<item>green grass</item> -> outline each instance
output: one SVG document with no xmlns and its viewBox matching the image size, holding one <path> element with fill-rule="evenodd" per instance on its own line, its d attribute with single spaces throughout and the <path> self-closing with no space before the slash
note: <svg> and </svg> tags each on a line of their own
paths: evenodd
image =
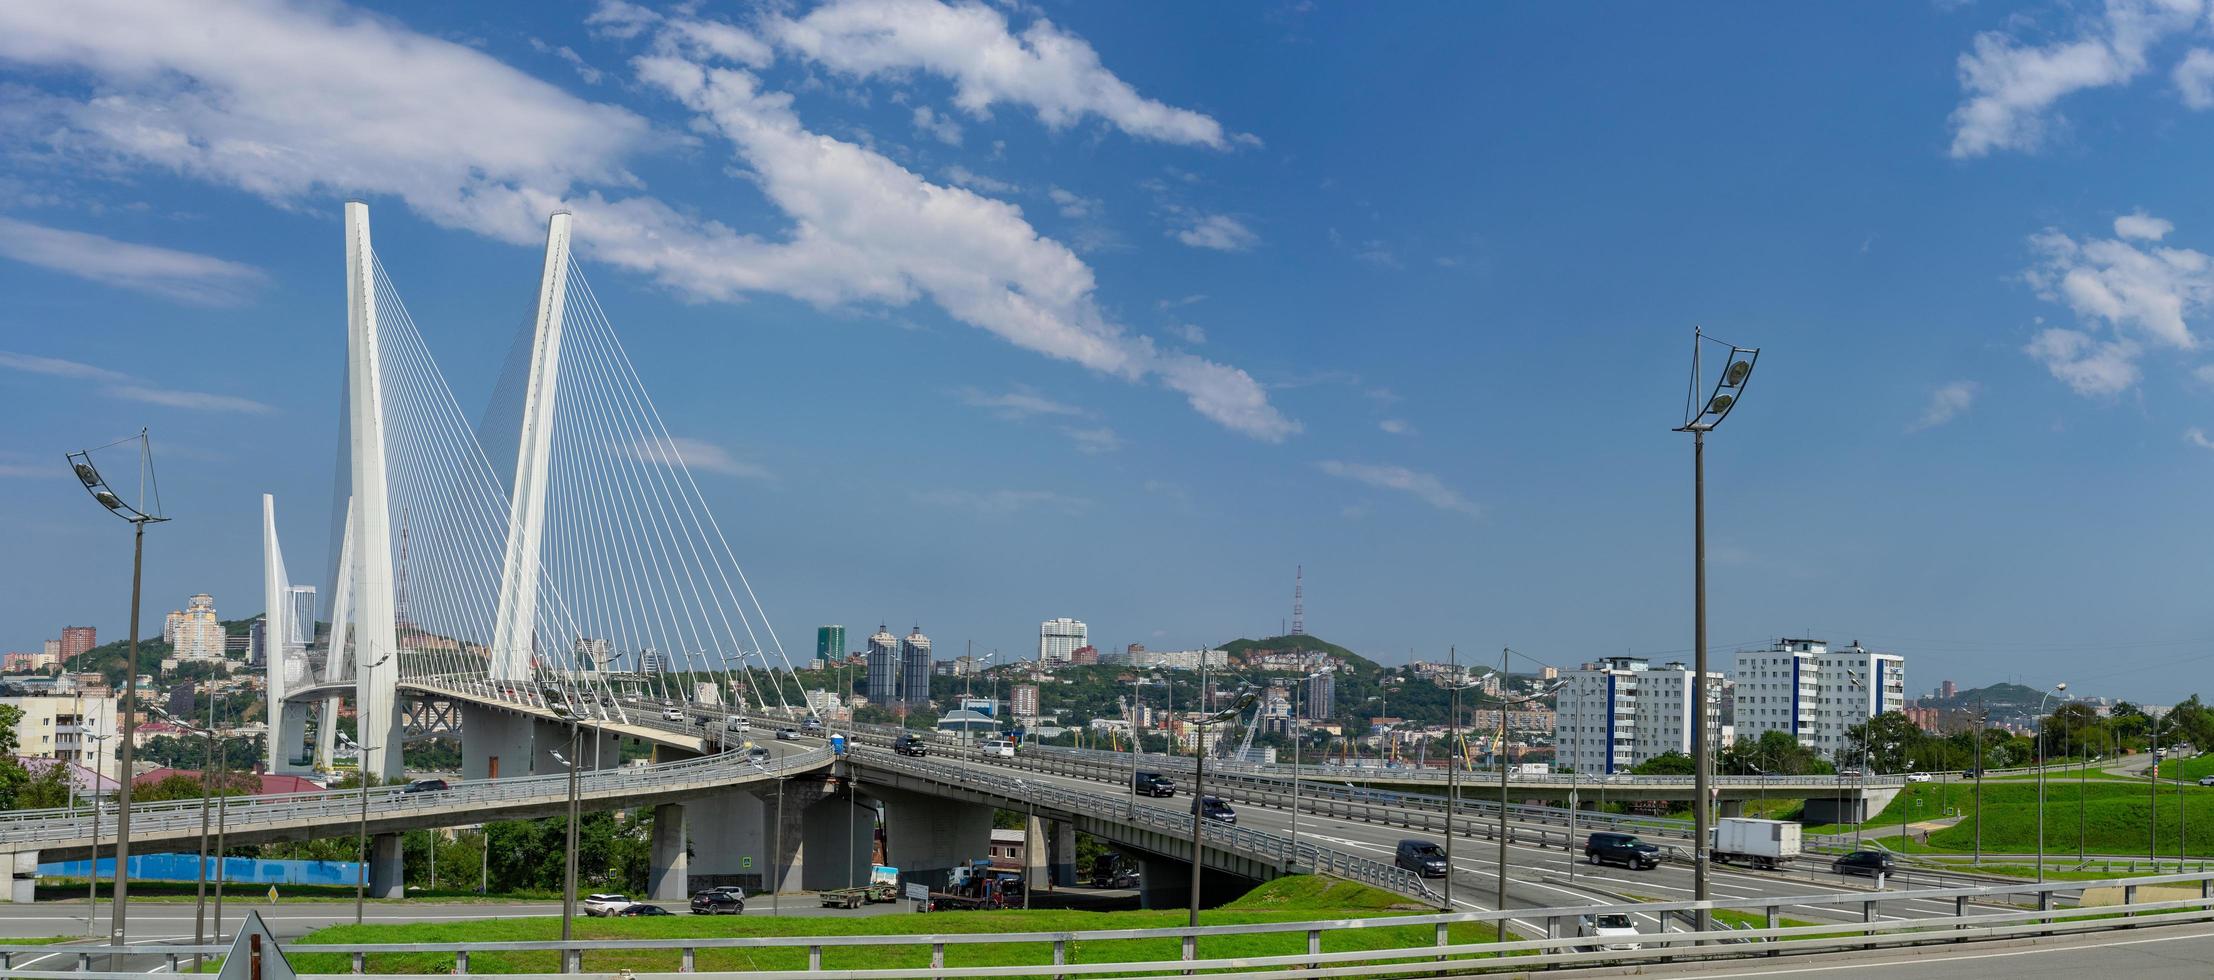
<svg viewBox="0 0 2214 980">
<path fill-rule="evenodd" d="M 2064 863 L 2053 860 L 2049 855 L 2045 871 L 2046 880 L 2085 881 L 2178 873 L 2171 861 L 2160 871 L 2151 870 L 2148 864 L 2140 863 L 2138 871 L 2128 871 L 2126 863 L 2114 865 L 2112 870 L 2101 870 L 2108 867 L 2107 863 L 2095 860 L 2090 863 L 2090 870 L 2075 870 L 2072 855 Z M 1988 863 L 1973 865 L 1948 863 L 1945 867 L 2034 880 L 2038 875 L 2034 864 L 1996 864 Z M 2188 870 L 2194 871 L 2198 868 L 2195 862 Z"/>
<path fill-rule="evenodd" d="M 2146 851 L 2148 819 L 2156 813 L 2161 848 L 2171 855 L 2183 823 L 2189 823 L 2188 853 L 2194 857 L 2214 857 L 2214 791 L 2193 786 L 2181 787 L 2182 805 L 2189 807 L 2186 821 L 2180 813 L 2176 784 L 2161 785 L 2156 810 L 2145 783 L 2047 778 L 2045 848 L 2049 854 L 2079 850 L 2078 800 L 2083 802 L 2081 848 L 2094 853 L 2128 854 Z M 1906 812 L 1910 822 L 1933 819 L 1950 805 L 1961 817 L 1953 826 L 1930 831 L 1927 849 L 1917 843 L 1905 850 L 1961 854 L 1975 849 L 1974 786 L 1924 783 L 1911 785 L 1862 828 L 1863 834 L 1890 834 L 1890 844 L 1896 844 L 1901 813 Z M 2020 783 L 1991 780 L 1982 787 L 1982 847 L 1985 852 L 2026 853 L 2037 850 L 2037 788 L 2034 782 Z M 1851 833 L 1852 825 L 1806 827 L 1807 833 Z"/>
<path fill-rule="evenodd" d="M 405 899 L 367 899 L 371 902 L 427 902 L 560 901 L 560 892 L 524 892 L 481 895 L 471 889 L 441 889 L 410 890 Z M 170 903 L 195 901 L 198 882 L 143 881 L 133 879 L 129 893 L 129 900 Z M 355 893 L 354 885 L 277 885 L 280 902 L 303 901 L 352 901 Z M 64 902 L 84 899 L 88 886 L 83 879 L 59 878 L 41 878 L 35 890 L 35 900 Z M 266 902 L 270 885 L 230 882 L 224 888 L 225 901 Z M 98 885 L 98 895 L 102 901 L 110 897 L 113 882 L 104 878 Z M 210 897 L 214 891 L 212 881 L 209 887 Z"/>
<path fill-rule="evenodd" d="M 2181 760 L 2171 759 L 2163 762 L 2160 767 L 2162 779 L 2180 779 L 2192 782 L 2209 775 L 2214 775 L 2214 753 Z"/>
<path fill-rule="evenodd" d="M 1178 927 L 1187 922 L 1184 910 L 1110 912 L 1008 911 L 781 918 L 764 916 L 578 920 L 575 932 L 582 939 L 656 939 L 743 936 L 811 936 L 1045 932 Z M 1394 894 L 1347 882 L 1300 876 L 1269 882 L 1235 902 L 1201 913 L 1202 925 L 1228 925 L 1425 913 L 1432 910 Z M 529 917 L 481 921 L 328 927 L 307 935 L 299 943 L 477 943 L 558 939 L 559 917 Z M 1107 963 L 1177 959 L 1181 950 L 1176 939 L 1076 941 L 1067 948 L 1070 962 Z M 948 945 L 944 963 L 952 968 L 1052 963 L 1051 942 Z M 805 970 L 805 948 L 700 950 L 694 968 L 704 971 Z M 1297 954 L 1307 949 L 1304 932 L 1206 937 L 1197 944 L 1199 957 L 1244 957 Z M 1424 945 L 1435 938 L 1432 926 L 1334 930 L 1321 937 L 1325 953 Z M 916 945 L 823 949 L 825 970 L 928 966 L 930 949 Z M 680 959 L 677 951 L 588 951 L 583 964 L 587 972 L 675 970 Z M 555 972 L 559 966 L 552 952 L 472 954 L 471 973 Z M 452 969 L 452 954 L 394 954 L 367 957 L 371 973 L 438 973 Z M 344 972 L 350 968 L 348 956 L 294 953 L 291 963 L 302 972 Z M 1494 935 L 1489 925 L 1457 924 L 1449 935 L 1455 943 L 1487 942 Z"/>
<path fill-rule="evenodd" d="M 54 936 L 52 937 L 6 938 L 0 938 L 0 946 L 43 946 L 82 940 L 82 936 Z"/>
</svg>

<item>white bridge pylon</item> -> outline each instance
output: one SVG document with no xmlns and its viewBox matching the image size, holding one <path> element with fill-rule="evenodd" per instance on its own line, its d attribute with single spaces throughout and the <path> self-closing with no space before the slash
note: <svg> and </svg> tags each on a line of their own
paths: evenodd
<svg viewBox="0 0 2214 980">
<path fill-rule="evenodd" d="M 321 677 L 271 677 L 271 696 L 321 697 L 342 682 L 353 686 L 364 770 L 389 781 L 403 776 L 401 686 L 409 680 L 491 702 L 561 703 L 583 715 L 623 720 L 631 697 L 796 715 L 806 711 L 792 668 L 732 550 L 570 250 L 572 216 L 552 214 L 525 359 L 511 366 L 508 390 L 520 390 L 521 415 L 511 430 L 488 414 L 486 436 L 518 435 L 512 479 L 502 478 L 456 400 L 372 245 L 368 207 L 351 201 L 345 207 L 347 299 L 346 470 L 334 508 L 344 513 Z M 270 763 L 280 770 L 296 756 L 308 712 L 273 711 Z M 272 514 L 265 519 L 271 595 L 285 582 Z M 335 714 L 323 711 L 315 753 L 322 768 L 331 766 Z M 280 604 L 272 598 L 271 629 L 279 628 Z"/>
</svg>

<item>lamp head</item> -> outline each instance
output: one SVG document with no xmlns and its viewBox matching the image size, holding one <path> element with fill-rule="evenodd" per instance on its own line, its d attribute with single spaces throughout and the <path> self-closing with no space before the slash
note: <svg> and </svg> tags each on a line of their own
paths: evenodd
<svg viewBox="0 0 2214 980">
<path fill-rule="evenodd" d="M 2060 692 L 2065 692 L 2069 685 L 2065 682 L 2056 683 L 2056 690 Z"/>
<path fill-rule="evenodd" d="M 1741 399 L 1759 356 L 1759 349 L 1730 346 L 1725 368 L 1716 379 L 1704 400 L 1686 402 L 1686 418 L 1678 431 L 1704 432 L 1718 426 Z M 1694 375 L 1691 380 L 1692 398 L 1697 398 L 1697 392 L 1705 383 L 1700 370 L 1701 345 L 1712 342 L 1695 331 Z"/>
</svg>

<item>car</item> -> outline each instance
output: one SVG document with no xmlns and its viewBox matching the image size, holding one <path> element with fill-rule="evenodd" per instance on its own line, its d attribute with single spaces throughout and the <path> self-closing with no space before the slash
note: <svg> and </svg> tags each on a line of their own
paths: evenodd
<svg viewBox="0 0 2214 980">
<path fill-rule="evenodd" d="M 726 717 L 724 724 L 725 730 L 731 732 L 750 732 L 752 726 L 749 718 L 733 715 Z"/>
<path fill-rule="evenodd" d="M 642 903 L 634 903 L 625 906 L 615 911 L 613 916 L 620 917 L 649 916 L 669 916 L 674 914 L 662 906 Z"/>
<path fill-rule="evenodd" d="M 1583 951 L 1610 950 L 1616 951 L 1641 949 L 1643 945 L 1634 939 L 1639 933 L 1630 915 L 1623 913 L 1598 913 L 1579 917 L 1578 934 L 1579 938 L 1594 938 L 1602 941 L 1581 947 Z"/>
<path fill-rule="evenodd" d="M 1852 852 L 1835 859 L 1832 864 L 1833 873 L 1865 875 L 1872 877 L 1890 873 L 1895 869 L 1896 859 L 1888 852 L 1864 849 Z"/>
<path fill-rule="evenodd" d="M 623 894 L 607 893 L 587 895 L 582 904 L 585 915 L 592 917 L 609 917 L 632 903 Z"/>
<path fill-rule="evenodd" d="M 1982 774 L 1980 770 L 1974 768 L 1970 768 L 1962 771 L 1961 776 L 1962 780 L 1971 780 L 1979 778 Z"/>
<path fill-rule="evenodd" d="M 685 720 L 685 713 L 680 709 L 671 707 L 663 709 L 661 713 L 661 718 L 666 721 L 681 722 Z"/>
<path fill-rule="evenodd" d="M 799 736 L 796 730 L 787 727 L 777 729 L 775 733 L 775 739 L 783 741 L 790 741 L 797 740 Z"/>
<path fill-rule="evenodd" d="M 1659 848 L 1630 834 L 1611 832 L 1592 833 L 1587 839 L 1584 853 L 1588 862 L 1594 864 L 1617 864 L 1632 870 L 1645 870 L 1657 867 L 1661 859 Z"/>
<path fill-rule="evenodd" d="M 769 761 L 771 754 L 765 747 L 753 746 L 745 749 L 745 756 L 748 762 L 755 763 L 763 763 Z"/>
<path fill-rule="evenodd" d="M 690 902 L 690 911 L 694 914 L 742 914 L 744 910 L 743 891 L 736 886 L 720 886 L 693 893 Z"/>
<path fill-rule="evenodd" d="M 410 781 L 400 791 L 405 794 L 444 791 L 451 788 L 449 783 L 445 779 L 428 778 Z"/>
<path fill-rule="evenodd" d="M 820 720 L 814 717 L 808 717 L 801 722 L 801 730 L 808 734 L 817 734 L 822 732 L 823 726 Z"/>
<path fill-rule="evenodd" d="M 1159 772 L 1141 772 L 1133 773 L 1133 788 L 1136 793 L 1152 797 L 1174 797 L 1174 783 Z"/>
<path fill-rule="evenodd" d="M 921 758 L 927 756 L 927 745 L 921 738 L 912 734 L 902 734 L 894 741 L 892 748 L 898 755 Z"/>
<path fill-rule="evenodd" d="M 1235 810 L 1217 796 L 1202 796 L 1194 798 L 1192 811 L 1210 821 L 1233 825 L 1237 823 Z"/>
<path fill-rule="evenodd" d="M 979 745 L 979 751 L 984 757 L 1003 758 L 1014 758 L 1016 754 L 1015 743 L 1009 740 L 995 738 L 983 740 Z"/>
<path fill-rule="evenodd" d="M 1931 782 L 1935 779 L 1932 774 L 1924 772 L 1909 772 L 1905 778 L 1908 783 L 1924 783 Z"/>
<path fill-rule="evenodd" d="M 2214 775 L 2203 777 L 2198 781 L 2198 785 L 2203 786 L 2214 786 Z"/>
<path fill-rule="evenodd" d="M 1399 868 L 1413 872 L 1422 878 L 1445 877 L 1448 871 L 1448 867 L 1444 851 L 1435 843 L 1418 839 L 1406 839 L 1398 842 L 1394 863 Z"/>
<path fill-rule="evenodd" d="M 1861 777 L 1861 771 L 1857 768 L 1846 768 L 1838 770 L 1837 774 L 1840 778 L 1849 779 L 1857 779 Z"/>
</svg>

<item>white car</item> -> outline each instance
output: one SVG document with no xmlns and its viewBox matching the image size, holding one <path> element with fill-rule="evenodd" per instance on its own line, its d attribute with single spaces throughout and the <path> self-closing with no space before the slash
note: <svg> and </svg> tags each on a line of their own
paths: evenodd
<svg viewBox="0 0 2214 980">
<path fill-rule="evenodd" d="M 751 723 L 747 717 L 733 715 L 725 718 L 725 731 L 743 733 L 751 731 Z"/>
<path fill-rule="evenodd" d="M 626 896 L 619 894 L 603 893 L 589 895 L 583 900 L 582 905 L 585 915 L 593 917 L 612 917 L 623 908 L 633 904 Z"/>
<path fill-rule="evenodd" d="M 1932 782 L 1934 778 L 1932 774 L 1924 772 L 1916 772 L 1912 773 L 1908 773 L 1905 778 L 1908 783 L 1921 783 Z"/>
<path fill-rule="evenodd" d="M 680 709 L 671 707 L 664 709 L 661 713 L 662 720 L 681 722 L 685 720 L 685 713 Z"/>
<path fill-rule="evenodd" d="M 1011 740 L 1001 739 L 987 739 L 980 743 L 981 754 L 987 757 L 1004 758 L 1013 758 L 1017 755 L 1015 745 Z"/>
<path fill-rule="evenodd" d="M 1579 917 L 1578 937 L 1598 939 L 1602 941 L 1582 947 L 1586 951 L 1602 949 L 1619 951 L 1642 949 L 1642 944 L 1635 938 L 1640 935 L 1630 916 L 1622 913 L 1601 913 Z"/>
</svg>

